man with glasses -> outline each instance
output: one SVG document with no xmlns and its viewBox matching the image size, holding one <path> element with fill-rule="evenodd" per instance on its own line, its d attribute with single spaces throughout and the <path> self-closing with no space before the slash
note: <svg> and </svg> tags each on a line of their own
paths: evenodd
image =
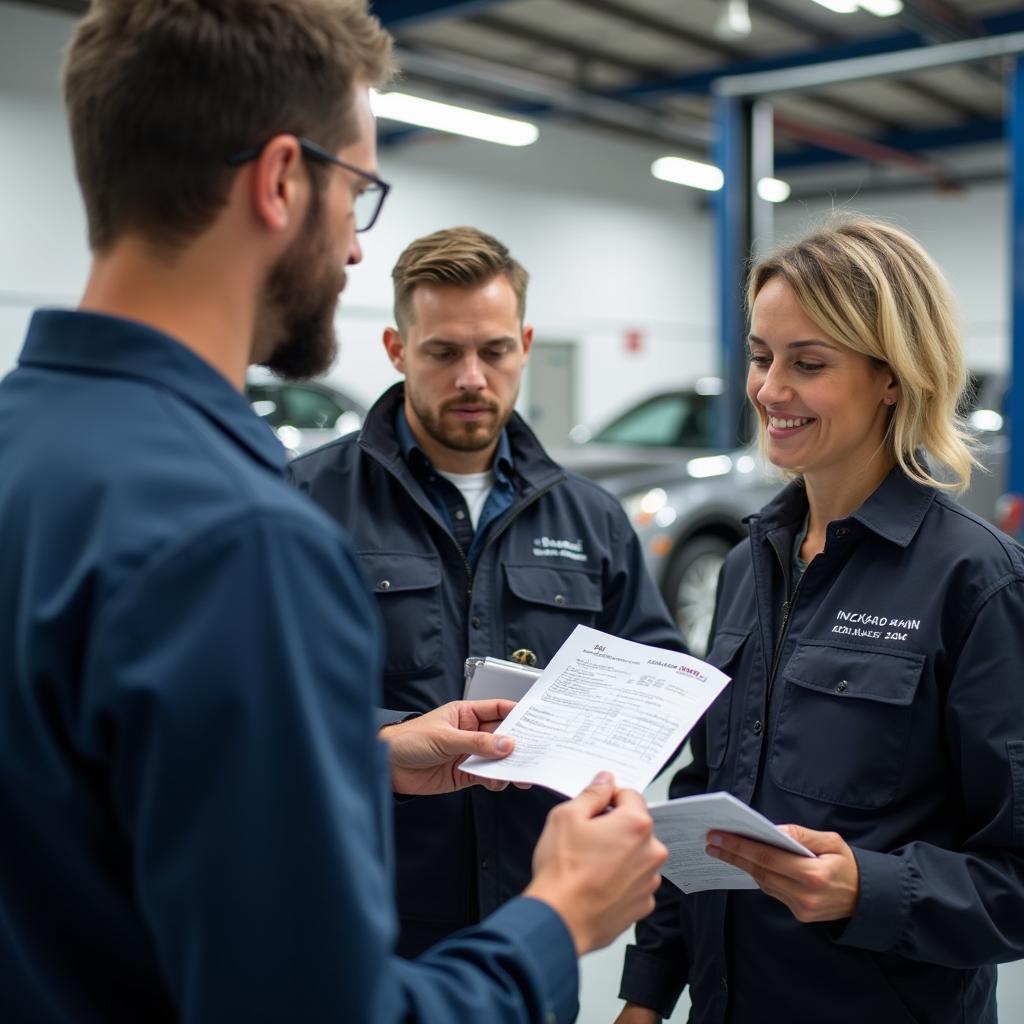
<svg viewBox="0 0 1024 1024">
<path fill-rule="evenodd" d="M 503 243 L 474 227 L 456 227 L 418 238 L 402 252 L 393 270 L 395 326 L 384 329 L 384 347 L 403 379 L 377 400 L 361 431 L 295 459 L 288 468 L 292 478 L 345 527 L 376 593 L 385 628 L 383 703 L 390 708 L 424 712 L 462 696 L 464 660 L 470 656 L 521 657 L 543 668 L 579 623 L 644 643 L 681 650 L 681 639 L 644 563 L 640 544 L 619 503 L 599 486 L 557 465 L 514 410 L 534 331 L 524 320 L 528 274 Z M 557 796 L 544 788 L 511 789 L 498 794 L 469 789 L 426 802 L 403 802 L 395 806 L 399 952 L 410 957 L 495 910 L 529 884 L 533 848 Z"/>
<path fill-rule="evenodd" d="M 438 795 L 470 784 L 457 765 L 468 750 L 501 755 L 493 730 L 509 702 L 458 702 L 387 730 L 388 746 L 378 742 L 372 721 L 381 667 L 378 625 L 349 546 L 333 522 L 283 481 L 283 451 L 241 395 L 246 365 L 254 360 L 288 374 L 317 373 L 334 354 L 333 316 L 347 267 L 362 257 L 355 230 L 370 226 L 382 199 L 367 86 L 390 73 L 389 39 L 359 0 L 93 0 L 70 45 L 63 84 L 94 259 L 80 308 L 36 313 L 16 370 L 0 385 L 0 785 L 0 1016 L 11 1021 L 216 1022 L 568 1021 L 575 1014 L 576 955 L 603 944 L 650 908 L 664 852 L 639 797 L 602 777 L 555 814 L 537 847 L 534 876 L 524 894 L 485 923 L 410 962 L 395 958 L 387 774 L 395 793 Z"/>
</svg>

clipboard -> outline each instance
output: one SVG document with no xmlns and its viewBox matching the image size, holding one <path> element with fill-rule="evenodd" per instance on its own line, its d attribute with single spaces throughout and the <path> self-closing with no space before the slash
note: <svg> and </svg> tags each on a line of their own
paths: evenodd
<svg viewBox="0 0 1024 1024">
<path fill-rule="evenodd" d="M 491 657 L 469 657 L 465 663 L 465 676 L 464 699 L 470 700 L 499 698 L 518 701 L 522 698 L 541 674 L 541 670 L 524 666 L 517 663 Z"/>
</svg>

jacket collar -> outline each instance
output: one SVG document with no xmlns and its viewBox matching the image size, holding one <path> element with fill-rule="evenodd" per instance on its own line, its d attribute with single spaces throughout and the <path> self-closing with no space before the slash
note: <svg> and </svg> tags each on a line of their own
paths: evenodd
<svg viewBox="0 0 1024 1024">
<path fill-rule="evenodd" d="M 853 514 L 850 518 L 884 539 L 905 548 L 911 543 L 936 495 L 935 490 L 911 480 L 898 466 L 893 468 L 880 485 Z M 802 482 L 794 481 L 787 486 L 756 515 L 749 517 L 751 522 L 758 521 L 762 530 L 767 533 L 797 524 L 807 513 L 807 498 Z"/>
<path fill-rule="evenodd" d="M 505 427 L 503 439 L 500 443 L 498 456 L 507 455 L 508 469 L 525 482 L 527 490 L 545 487 L 565 476 L 565 471 L 549 457 L 532 431 L 517 413 L 513 413 Z M 393 468 L 396 462 L 404 462 L 402 446 L 396 427 L 396 417 L 404 402 L 404 382 L 398 382 L 383 393 L 370 409 L 359 436 L 359 443 L 362 448 Z"/>
<path fill-rule="evenodd" d="M 281 473 L 287 461 L 286 452 L 269 427 L 252 410 L 246 400 L 219 372 L 177 340 L 143 323 L 92 312 L 48 309 L 34 312 L 19 360 L 21 366 L 45 367 L 109 376 L 138 378 L 168 391 L 199 410 L 258 459 Z"/>
</svg>

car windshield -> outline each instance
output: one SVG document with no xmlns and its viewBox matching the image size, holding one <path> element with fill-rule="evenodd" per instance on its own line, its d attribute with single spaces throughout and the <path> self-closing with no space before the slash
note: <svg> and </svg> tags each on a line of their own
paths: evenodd
<svg viewBox="0 0 1024 1024">
<path fill-rule="evenodd" d="M 632 408 L 595 434 L 591 441 L 595 443 L 660 447 L 664 446 L 706 448 L 713 447 L 713 396 L 701 395 L 691 391 L 681 391 L 654 396 Z"/>
</svg>

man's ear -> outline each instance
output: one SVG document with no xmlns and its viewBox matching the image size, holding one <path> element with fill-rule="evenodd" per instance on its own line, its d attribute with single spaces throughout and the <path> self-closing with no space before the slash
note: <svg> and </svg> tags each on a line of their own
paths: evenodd
<svg viewBox="0 0 1024 1024">
<path fill-rule="evenodd" d="M 399 330 L 394 327 L 386 327 L 383 333 L 383 343 L 389 359 L 395 369 L 401 374 L 405 375 L 405 346 Z"/>
<path fill-rule="evenodd" d="M 534 334 L 534 327 L 531 325 L 525 325 L 522 330 L 522 340 L 524 357 L 528 356 L 533 342 Z"/>
<path fill-rule="evenodd" d="M 302 167 L 301 151 L 297 140 L 293 135 L 281 134 L 269 140 L 254 163 L 249 178 L 252 207 L 255 217 L 268 230 L 275 233 L 296 230 L 304 222 L 311 184 Z"/>
</svg>

